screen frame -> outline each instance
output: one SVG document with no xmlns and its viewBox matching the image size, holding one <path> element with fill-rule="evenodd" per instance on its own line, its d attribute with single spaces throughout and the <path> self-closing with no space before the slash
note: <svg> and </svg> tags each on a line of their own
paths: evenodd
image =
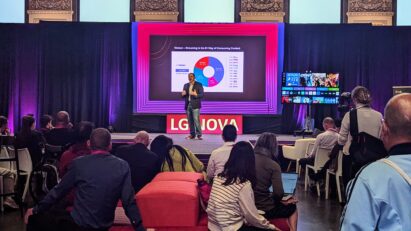
<svg viewBox="0 0 411 231">
<path fill-rule="evenodd" d="M 299 74 L 299 75 L 303 74 L 307 74 L 308 73 L 300 72 L 283 72 L 281 81 L 280 92 L 281 104 L 298 104 L 319 105 L 335 105 L 339 104 L 339 100 L 341 88 L 339 87 L 341 86 L 335 87 L 338 88 L 338 96 L 330 97 L 326 96 L 302 95 L 297 95 L 293 96 L 285 95 L 283 94 L 284 88 L 313 88 L 317 89 L 324 88 L 331 88 L 333 87 L 328 87 L 302 86 L 287 86 L 286 84 L 286 80 L 284 80 L 285 76 L 288 74 Z M 295 103 L 297 102 L 292 102 L 286 103 L 288 102 L 283 102 L 283 98 L 286 97 L 298 97 L 296 96 L 303 97 L 307 97 L 311 99 L 312 101 L 313 97 L 333 98 L 338 98 L 335 103 L 321 103 L 305 102 L 301 102 Z M 319 72 L 311 73 L 310 71 L 310 74 L 324 74 L 327 76 L 330 74 L 338 74 L 339 76 L 338 80 L 340 84 L 340 73 L 338 72 Z"/>
<path fill-rule="evenodd" d="M 202 113 L 215 114 L 277 114 L 278 82 L 278 68 L 279 32 L 279 24 L 275 23 L 248 23 L 236 24 L 220 23 L 216 24 L 208 23 L 156 23 L 141 22 L 134 24 L 137 26 L 136 35 L 133 39 L 138 40 L 134 52 L 136 52 L 134 61 L 136 69 L 135 74 L 136 82 L 136 86 L 134 94 L 136 95 L 135 110 L 136 113 L 150 114 L 185 113 L 184 106 L 184 100 L 149 100 L 149 86 L 150 44 L 150 36 L 155 35 L 171 36 L 175 35 L 182 36 L 262 36 L 266 37 L 266 53 L 265 88 L 266 90 L 265 101 L 203 101 L 201 109 Z"/>
</svg>

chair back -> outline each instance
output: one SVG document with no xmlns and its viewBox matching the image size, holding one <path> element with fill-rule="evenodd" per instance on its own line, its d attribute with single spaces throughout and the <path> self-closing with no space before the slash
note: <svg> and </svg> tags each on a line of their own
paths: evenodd
<svg viewBox="0 0 411 231">
<path fill-rule="evenodd" d="M 65 146 L 61 146 L 46 144 L 45 147 L 46 158 L 53 158 L 59 160 L 61 156 L 65 150 Z"/>
<path fill-rule="evenodd" d="M 313 143 L 309 143 L 306 150 L 306 156 L 307 156 L 312 152 L 314 145 L 315 142 L 311 142 Z"/>
<path fill-rule="evenodd" d="M 2 146 L 0 152 L 0 159 L 6 159 L 10 158 L 6 147 L 4 146 Z M 0 161 L 0 167 L 3 168 L 7 169 L 11 169 L 12 166 L 10 161 Z"/>
<path fill-rule="evenodd" d="M 22 171 L 28 172 L 28 173 L 32 171 L 33 168 L 32 163 L 31 157 L 29 152 L 27 148 L 22 148 L 24 149 L 18 149 L 18 155 L 19 165 L 19 169 Z M 9 154 L 11 158 L 15 157 L 15 152 L 14 148 L 9 148 Z"/>
<path fill-rule="evenodd" d="M 336 175 L 338 176 L 342 176 L 342 163 L 343 155 L 344 155 L 342 151 L 343 150 L 340 150 L 338 155 L 337 168 Z"/>
<path fill-rule="evenodd" d="M 310 138 L 308 139 L 296 139 L 294 147 L 295 147 L 294 151 L 296 155 L 297 158 L 305 158 L 305 153 L 306 155 L 307 148 L 309 144 L 315 142 L 315 140 L 314 138 Z"/>
<path fill-rule="evenodd" d="M 331 149 L 320 148 L 319 147 L 317 151 L 316 151 L 314 163 L 314 168 L 318 169 L 322 168 L 329 159 L 329 155 L 331 151 Z"/>
</svg>

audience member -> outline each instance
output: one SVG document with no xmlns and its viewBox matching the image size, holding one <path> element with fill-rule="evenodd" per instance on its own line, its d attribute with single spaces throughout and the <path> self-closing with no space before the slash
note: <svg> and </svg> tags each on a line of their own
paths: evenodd
<svg viewBox="0 0 411 231">
<path fill-rule="evenodd" d="M 91 132 L 92 132 L 94 128 L 94 124 L 92 122 L 86 121 L 81 121 L 77 126 L 75 130 L 76 137 L 76 141 L 68 150 L 63 153 L 60 159 L 59 167 L 59 171 L 60 177 L 63 177 L 66 173 L 68 169 L 70 163 L 76 158 L 82 156 L 87 155 L 91 153 L 91 151 L 87 144 L 87 142 L 90 138 Z"/>
<path fill-rule="evenodd" d="M 6 117 L 2 116 L 0 116 L 0 135 L 10 135 L 10 131 L 8 127 L 8 119 Z"/>
<path fill-rule="evenodd" d="M 159 156 L 161 166 L 159 171 L 165 172 L 170 171 L 199 172 L 203 172 L 204 166 L 202 162 L 189 150 L 182 147 L 178 145 L 173 145 L 172 139 L 163 135 L 159 135 L 152 141 L 151 146 L 151 151 L 155 153 Z"/>
<path fill-rule="evenodd" d="M 322 124 L 325 132 L 322 133 L 317 136 L 312 150 L 311 153 L 309 153 L 307 158 L 302 158 L 299 162 L 303 170 L 307 164 L 312 165 L 314 164 L 315 156 L 315 155 L 319 148 L 330 149 L 330 150 L 334 147 L 337 142 L 338 138 L 338 134 L 336 128 L 335 130 L 335 125 L 334 120 L 330 117 L 326 117 L 325 119 L 324 117 Z"/>
<path fill-rule="evenodd" d="M 237 131 L 235 126 L 231 125 L 226 125 L 223 129 L 222 138 L 224 142 L 223 146 L 220 147 L 212 151 L 209 161 L 208 160 L 207 173 L 208 179 L 213 179 L 213 178 L 224 170 L 224 166 L 228 159 L 232 148 L 234 146 L 237 136 Z"/>
<path fill-rule="evenodd" d="M 104 127 L 93 130 L 88 144 L 92 151 L 91 155 L 80 157 L 74 160 L 60 183 L 52 189 L 42 201 L 32 209 L 29 209 L 26 215 L 26 219 L 28 218 L 27 230 L 106 230 L 112 225 L 114 218 L 114 212 L 116 208 L 118 200 L 121 199 L 124 210 L 136 230 L 144 230 L 141 219 L 135 200 L 135 195 L 131 183 L 131 178 L 129 166 L 126 162 L 110 154 L 109 152 L 112 146 L 110 133 Z M 74 187 L 76 187 L 76 197 L 72 212 L 62 211 L 58 213 L 49 211 L 51 206 L 68 193 Z"/>
<path fill-rule="evenodd" d="M 411 200 L 411 94 L 400 94 L 392 98 L 387 104 L 385 108 L 383 126 L 382 124 L 381 138 L 389 155 L 388 158 L 377 161 L 369 165 L 361 170 L 354 180 L 350 181 L 348 192 L 348 201 L 342 216 L 341 230 L 409 230 L 411 226 L 411 207 L 408 205 Z"/>
<path fill-rule="evenodd" d="M 371 103 L 372 99 L 370 93 L 368 89 L 362 86 L 357 86 L 352 90 L 351 95 L 352 100 L 355 105 L 355 109 L 357 112 L 358 132 L 365 132 L 377 138 L 379 138 L 381 127 L 381 121 L 382 117 L 381 113 L 376 111 L 371 108 Z M 343 168 L 342 172 L 343 176 L 343 181 L 345 188 L 347 185 L 349 180 L 353 178 L 360 167 L 353 165 L 349 150 L 351 143 L 352 139 L 352 135 L 350 133 L 350 114 L 346 113 L 344 117 L 342 122 L 341 127 L 338 138 L 338 144 L 343 145 Z"/>
<path fill-rule="evenodd" d="M 8 168 L 0 167 L 0 176 L 3 177 L 3 187 L 4 191 L 1 193 L 6 193 L 6 194 L 14 192 L 16 172 Z M 11 196 L 7 196 L 4 201 L 4 205 L 10 208 L 16 209 L 20 207 L 16 204 L 16 203 Z"/>
<path fill-rule="evenodd" d="M 40 126 L 39 133 L 40 131 L 43 135 L 48 132 L 52 129 L 53 129 L 52 120 L 53 120 L 52 116 L 46 114 L 40 117 Z"/>
<path fill-rule="evenodd" d="M 213 181 L 213 184 L 207 209 L 208 219 L 208 227 L 211 231 L 234 230 L 277 230 L 275 226 L 271 224 L 263 216 L 259 214 L 254 201 L 253 188 L 256 184 L 256 177 L 255 160 L 253 148 L 251 144 L 244 141 L 240 141 L 233 146 L 229 158 L 224 167 L 223 172 L 216 176 Z"/>
<path fill-rule="evenodd" d="M 278 159 L 278 144 L 275 134 L 266 132 L 266 133 L 261 134 L 256 143 L 254 150 L 255 155 L 256 183 L 254 190 L 255 203 L 257 208 L 265 212 L 264 217 L 268 219 L 279 218 L 288 218 L 290 230 L 295 231 L 297 228 L 297 224 L 298 216 L 296 206 L 297 200 L 293 197 L 287 200 L 283 200 L 284 192 L 282 181 L 280 165 L 277 163 Z M 270 187 L 272 187 L 272 192 L 270 192 Z"/>
<path fill-rule="evenodd" d="M 44 144 L 44 138 L 41 133 L 35 130 L 35 120 L 31 115 L 27 115 L 22 118 L 22 127 L 19 133 L 16 134 L 16 143 L 18 148 L 27 148 L 30 154 L 31 159 L 33 167 L 37 166 L 41 161 L 43 153 L 42 152 L 42 148 Z"/>
<path fill-rule="evenodd" d="M 124 160 L 129 164 L 131 172 L 131 181 L 133 186 L 136 193 L 152 180 L 156 174 L 160 171 L 159 166 L 159 157 L 154 152 L 150 151 L 147 147 L 150 143 L 149 138 L 149 134 L 145 131 L 141 131 L 136 134 L 134 140 L 134 144 L 127 145 L 121 146 L 116 149 L 116 156 Z"/>
<path fill-rule="evenodd" d="M 46 140 L 48 144 L 58 146 L 67 146 L 74 143 L 74 139 L 75 139 L 73 130 L 72 129 L 72 125 L 70 122 L 70 118 L 68 112 L 64 111 L 59 111 L 55 119 L 55 127 L 47 133 L 45 135 Z"/>
</svg>

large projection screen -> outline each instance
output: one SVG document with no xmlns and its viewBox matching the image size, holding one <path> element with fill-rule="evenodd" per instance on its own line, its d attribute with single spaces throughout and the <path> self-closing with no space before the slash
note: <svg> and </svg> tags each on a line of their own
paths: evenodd
<svg viewBox="0 0 411 231">
<path fill-rule="evenodd" d="M 192 24 L 170 23 L 143 23 L 133 23 L 133 40 L 134 44 L 133 53 L 135 80 L 135 103 L 134 112 L 162 114 L 173 113 L 184 113 L 184 101 L 181 96 L 182 86 L 188 82 L 187 75 L 191 72 L 195 73 L 197 81 L 203 84 L 205 93 L 202 102 L 201 112 L 213 114 L 276 114 L 278 99 L 277 91 L 278 73 L 278 64 L 279 44 L 278 40 L 279 24 L 269 23 L 221 24 Z"/>
</svg>

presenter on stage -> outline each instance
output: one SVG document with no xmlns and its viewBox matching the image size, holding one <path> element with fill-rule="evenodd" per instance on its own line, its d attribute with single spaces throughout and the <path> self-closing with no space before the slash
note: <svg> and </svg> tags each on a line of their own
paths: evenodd
<svg viewBox="0 0 411 231">
<path fill-rule="evenodd" d="M 195 76 L 193 73 L 189 73 L 188 76 L 189 83 L 185 83 L 181 96 L 185 98 L 185 108 L 190 129 L 190 135 L 185 138 L 188 139 L 195 139 L 197 136 L 197 139 L 202 140 L 202 132 L 199 118 L 201 106 L 201 98 L 203 97 L 204 93 L 203 87 L 201 83 L 195 81 Z"/>
</svg>

